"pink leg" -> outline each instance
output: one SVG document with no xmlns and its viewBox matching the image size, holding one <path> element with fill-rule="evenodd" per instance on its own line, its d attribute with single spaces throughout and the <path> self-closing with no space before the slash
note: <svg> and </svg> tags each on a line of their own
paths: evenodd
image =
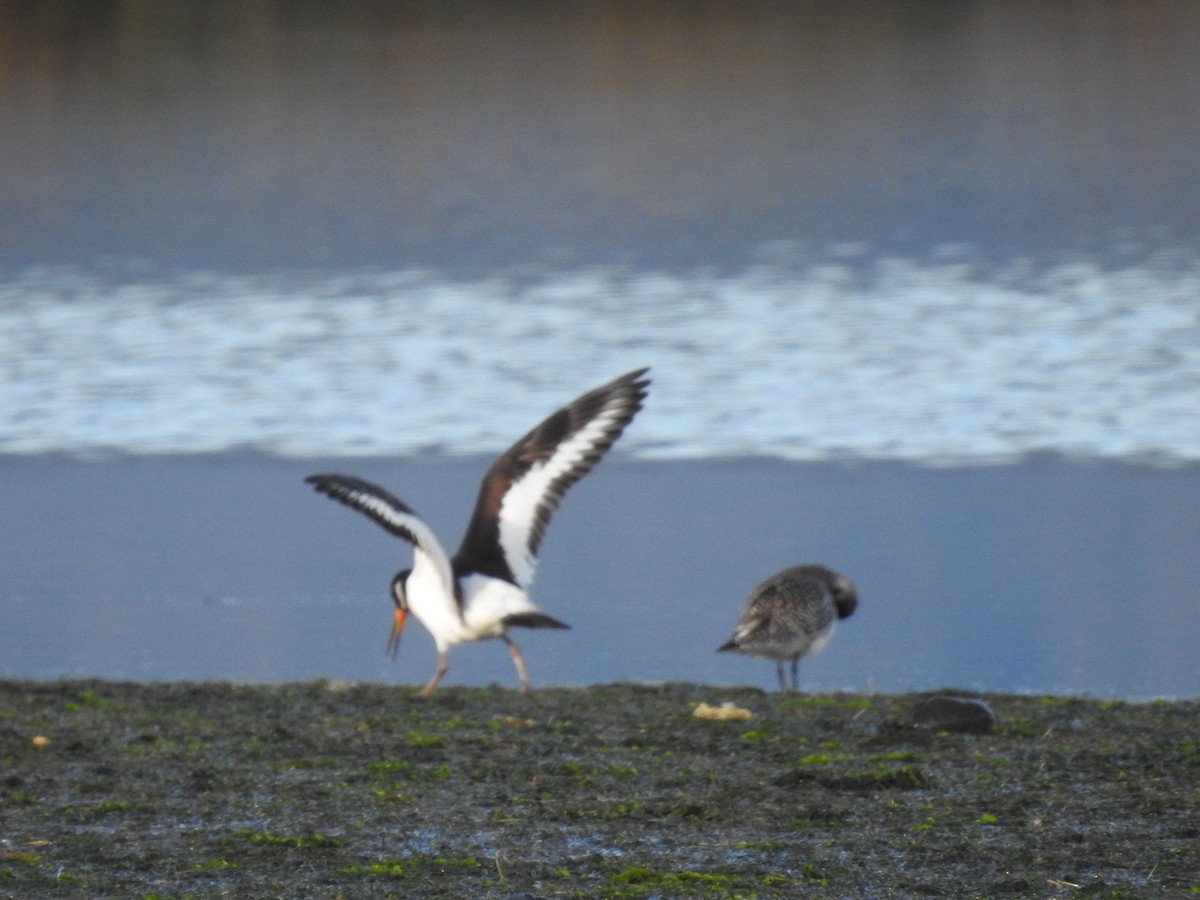
<svg viewBox="0 0 1200 900">
<path fill-rule="evenodd" d="M 531 693 L 532 688 L 527 673 L 522 653 L 516 643 L 506 636 L 501 637 L 505 642 L 517 673 L 518 678 L 521 686 L 521 693 L 526 694 Z"/>
<path fill-rule="evenodd" d="M 427 696 L 431 695 L 442 678 L 448 670 L 448 653 L 439 651 L 437 667 L 434 674 L 429 681 L 421 691 L 421 696 Z"/>
</svg>

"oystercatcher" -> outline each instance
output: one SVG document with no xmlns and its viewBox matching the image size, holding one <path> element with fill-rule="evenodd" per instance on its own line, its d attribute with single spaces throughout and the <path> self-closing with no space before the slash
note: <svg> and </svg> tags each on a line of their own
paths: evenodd
<svg viewBox="0 0 1200 900">
<path fill-rule="evenodd" d="M 433 636 L 438 656 L 436 671 L 420 693 L 430 695 L 448 670 L 448 649 L 459 643 L 497 638 L 506 644 L 524 694 L 531 690 L 521 650 L 508 634 L 511 627 L 562 628 L 570 627 L 541 611 L 527 594 L 535 573 L 538 547 L 551 517 L 568 489 L 597 464 L 641 408 L 649 383 L 645 367 L 622 376 L 580 396 L 545 419 L 498 457 L 483 477 L 476 505 L 458 552 L 450 559 L 430 527 L 405 503 L 378 486 L 358 478 L 335 474 L 316 474 L 305 479 L 316 490 L 368 516 L 386 530 L 413 545 L 413 566 L 398 573 L 390 582 L 395 614 L 388 649 L 394 656 L 407 615 L 410 611 Z"/>
</svg>

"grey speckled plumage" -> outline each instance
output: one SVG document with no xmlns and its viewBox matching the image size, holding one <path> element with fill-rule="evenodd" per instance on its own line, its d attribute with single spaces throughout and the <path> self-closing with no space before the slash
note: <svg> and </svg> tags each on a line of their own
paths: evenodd
<svg viewBox="0 0 1200 900">
<path fill-rule="evenodd" d="M 852 614 L 857 605 L 857 591 L 850 579 L 821 565 L 812 564 L 789 567 L 756 586 L 749 595 L 729 640 L 718 648 L 718 652 L 735 651 L 775 660 L 781 690 L 787 690 L 783 663 L 790 660 L 791 689 L 798 690 L 798 661 L 808 653 L 819 651 L 828 642 L 837 619 L 843 619 Z"/>
</svg>

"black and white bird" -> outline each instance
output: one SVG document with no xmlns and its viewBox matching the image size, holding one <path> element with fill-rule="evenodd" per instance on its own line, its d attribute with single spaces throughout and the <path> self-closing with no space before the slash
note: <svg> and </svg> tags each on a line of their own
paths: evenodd
<svg viewBox="0 0 1200 900">
<path fill-rule="evenodd" d="M 729 640 L 717 648 L 718 652 L 735 651 L 775 660 L 780 690 L 787 690 L 783 663 L 790 660 L 791 690 L 798 690 L 798 668 L 801 657 L 821 650 L 831 638 L 836 620 L 846 618 L 854 612 L 858 601 L 856 586 L 847 578 L 821 565 L 813 564 L 789 567 L 756 586 L 749 595 Z"/>
<path fill-rule="evenodd" d="M 496 638 L 506 643 L 523 692 L 528 693 L 531 687 L 520 648 L 507 634 L 512 627 L 563 628 L 570 627 L 541 611 L 527 594 L 535 573 L 538 549 L 548 523 L 568 489 L 598 463 L 642 406 L 649 383 L 645 368 L 625 374 L 579 397 L 544 420 L 498 457 L 483 478 L 475 507 L 458 552 L 450 559 L 430 527 L 406 504 L 378 486 L 357 478 L 334 474 L 317 474 L 306 479 L 316 490 L 368 516 L 386 530 L 413 545 L 413 566 L 395 575 L 390 586 L 395 609 L 389 649 L 394 656 L 407 615 L 410 611 L 433 636 L 438 656 L 437 668 L 421 694 L 430 695 L 448 670 L 448 649 L 460 643 Z"/>
</svg>

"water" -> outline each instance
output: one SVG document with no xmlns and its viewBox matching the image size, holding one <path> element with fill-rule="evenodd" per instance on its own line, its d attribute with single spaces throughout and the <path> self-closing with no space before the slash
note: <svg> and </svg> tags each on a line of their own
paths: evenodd
<svg viewBox="0 0 1200 900">
<path fill-rule="evenodd" d="M 573 488 L 546 534 L 534 589 L 536 600 L 572 630 L 519 633 L 535 686 L 631 680 L 775 685 L 771 663 L 714 652 L 729 634 L 743 597 L 757 581 L 788 564 L 818 559 L 853 576 L 862 602 L 821 655 L 801 663 L 801 685 L 809 689 L 905 691 L 953 687 L 1138 697 L 1198 695 L 1196 592 L 1200 527 L 1200 467 L 1157 468 L 1038 459 L 1012 466 L 924 468 L 901 463 L 796 463 L 783 460 L 640 461 L 617 455 Z M 45 678 L 67 674 L 141 680 L 221 678 L 257 682 L 321 677 L 422 684 L 434 670 L 433 643 L 418 625 L 410 626 L 395 662 L 383 653 L 391 617 L 387 582 L 409 559 L 408 549 L 373 524 L 307 489 L 301 478 L 316 471 L 347 471 L 386 485 L 419 511 L 449 546 L 461 535 L 486 458 L 303 459 L 220 454 L 197 457 L 175 455 L 82 462 L 55 456 L 0 457 L 0 528 L 7 540 L 0 567 L 6 627 L 0 631 L 0 673 Z M 516 684 L 504 647 L 493 642 L 453 650 L 447 684 Z"/>
<path fill-rule="evenodd" d="M 790 256 L 726 275 L 648 273 L 599 269 L 523 274 L 503 270 L 486 279 L 456 281 L 434 272 L 249 277 L 203 276 L 126 284 L 48 270 L 0 286 L 0 357 L 10 361 L 0 374 L 0 452 L 171 453 L 251 448 L 288 455 L 467 453 L 502 450 L 513 437 L 513 423 L 531 422 L 578 392 L 630 368 L 651 363 L 657 383 L 650 410 L 621 448 L 644 458 L 709 458 L 752 454 L 800 460 L 855 458 L 961 463 L 1013 460 L 1040 450 L 1081 457 L 1182 462 L 1200 457 L 1200 259 L 1167 256 L 1111 272 L 1084 260 L 1045 271 L 980 272 L 967 260 L 866 259 L 856 256 L 789 266 Z"/>
<path fill-rule="evenodd" d="M 698 2 L 499 5 L 483 0 L 284 6 L 180 0 L 166 9 L 100 1 L 83 10 L 68 0 L 1 3 L 0 181 L 2 269 L 19 272 L 32 265 L 147 266 L 187 272 L 420 267 L 483 274 L 516 264 L 629 265 L 639 271 L 743 266 L 773 242 L 860 243 L 903 258 L 923 257 L 940 244 L 968 244 L 1002 264 L 1025 255 L 1054 261 L 1063 253 L 1109 253 L 1117 244 L 1196 248 L 1200 232 L 1200 119 L 1198 103 L 1200 11 L 1188 0 L 1142 4 L 1097 0 L 1060 4 L 865 0 L 849 5 Z"/>
<path fill-rule="evenodd" d="M 452 545 L 486 460 L 559 403 L 629 368 L 652 365 L 652 397 L 608 464 L 576 489 L 552 531 L 536 594 L 577 628 L 570 639 L 527 638 L 534 679 L 580 684 L 612 677 L 772 682 L 768 664 L 708 657 L 751 584 L 787 563 L 823 559 L 864 585 L 863 609 L 805 671 L 813 688 L 908 690 L 944 685 L 1146 696 L 1198 694 L 1196 604 L 1200 436 L 1200 60 L 1200 6 L 879 3 L 846 8 L 713 4 L 512 8 L 474 2 L 273 8 L 263 5 L 0 4 L 0 469 L 6 481 L 0 673 L 39 676 L 424 679 L 421 643 L 393 669 L 374 646 L 379 587 L 402 560 L 395 545 L 305 493 L 298 478 L 329 465 L 377 478 L 425 512 Z M 499 646 L 457 653 L 453 681 L 476 683 L 506 676 Z"/>
</svg>

